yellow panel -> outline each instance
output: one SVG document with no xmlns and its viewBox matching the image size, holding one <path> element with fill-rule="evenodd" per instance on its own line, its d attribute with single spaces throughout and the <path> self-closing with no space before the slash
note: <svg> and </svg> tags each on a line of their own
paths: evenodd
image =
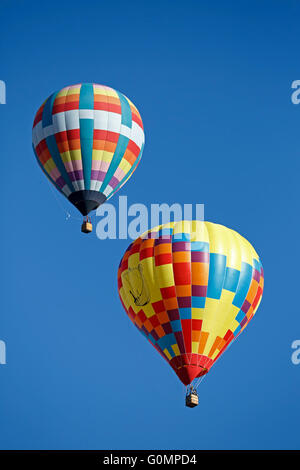
<svg viewBox="0 0 300 470">
<path fill-rule="evenodd" d="M 201 221 L 192 221 L 191 226 L 191 241 L 198 241 L 202 242 L 209 243 L 209 235 L 206 226 L 205 222 Z"/>
<path fill-rule="evenodd" d="M 62 97 L 67 95 L 68 93 L 68 88 L 65 88 L 63 89 L 58 93 L 56 97 Z"/>
<path fill-rule="evenodd" d="M 82 159 L 81 150 L 79 149 L 75 150 L 70 150 L 70 154 L 72 162 L 73 161 L 80 160 Z"/>
<path fill-rule="evenodd" d="M 179 356 L 180 355 L 180 351 L 177 344 L 173 344 L 175 345 L 172 345 L 172 348 L 176 356 Z"/>
<path fill-rule="evenodd" d="M 232 302 L 235 296 L 235 292 L 233 292 L 223 289 L 221 294 L 220 301 L 224 302 L 225 303 L 232 304 Z"/>
<path fill-rule="evenodd" d="M 165 348 L 163 351 L 170 361 L 172 358 L 172 357 L 167 349 Z"/>
<path fill-rule="evenodd" d="M 101 159 L 102 161 L 110 163 L 113 157 L 114 153 L 104 150 L 100 152 L 102 152 L 102 157 Z"/>
<path fill-rule="evenodd" d="M 102 161 L 103 153 L 104 151 L 103 150 L 93 149 L 92 154 L 92 160 L 97 161 Z"/>
<path fill-rule="evenodd" d="M 123 158 L 120 163 L 118 167 L 126 173 L 130 170 L 132 166 L 127 160 Z"/>
<path fill-rule="evenodd" d="M 219 300 L 207 298 L 206 301 L 205 311 L 203 321 L 202 330 L 209 332 L 209 336 L 205 347 L 204 354 L 208 354 L 214 342 L 217 335 L 214 329 L 214 326 L 216 322 L 216 318 L 219 319 L 220 310 L 219 312 L 220 305 Z"/>
<path fill-rule="evenodd" d="M 50 173 L 53 169 L 57 168 L 55 163 L 54 162 L 52 158 L 49 158 L 45 164 L 44 163 L 44 167 L 45 171 L 47 171 L 50 175 Z"/>
<path fill-rule="evenodd" d="M 139 252 L 133 254 L 131 254 L 128 259 L 128 267 L 132 269 L 137 267 L 139 263 Z"/>
<path fill-rule="evenodd" d="M 160 288 L 162 288 L 174 286 L 174 283 L 173 268 L 171 264 L 170 265 L 166 265 L 158 266 L 155 267 L 155 276 L 159 284 Z"/>
<path fill-rule="evenodd" d="M 67 94 L 70 95 L 79 94 L 80 92 L 81 86 L 76 87 L 70 88 L 67 90 Z"/>
<path fill-rule="evenodd" d="M 213 361 L 219 353 L 219 349 L 216 349 L 212 355 L 210 356 Z"/>
<path fill-rule="evenodd" d="M 173 228 L 173 234 L 188 233 L 192 232 L 191 231 L 191 222 L 189 221 L 178 221 L 180 222 L 176 222 Z"/>
<path fill-rule="evenodd" d="M 203 319 L 205 314 L 205 308 L 202 308 L 192 307 L 192 319 Z"/>
</svg>

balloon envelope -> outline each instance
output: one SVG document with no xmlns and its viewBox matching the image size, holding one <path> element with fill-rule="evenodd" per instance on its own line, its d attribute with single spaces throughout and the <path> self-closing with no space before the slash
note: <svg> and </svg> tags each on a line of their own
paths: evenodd
<svg viewBox="0 0 300 470">
<path fill-rule="evenodd" d="M 130 177 L 139 163 L 142 155 L 144 144 L 144 134 L 142 121 L 138 111 L 131 101 L 118 91 L 102 85 L 85 83 L 64 88 L 60 91 L 53 94 L 45 101 L 36 114 L 32 130 L 33 147 L 38 163 L 46 175 L 56 188 L 68 198 L 82 214 L 86 215 L 112 196 Z"/>
<path fill-rule="evenodd" d="M 134 241 L 128 248 L 121 261 L 118 272 L 118 287 L 120 298 L 127 314 L 136 327 L 150 342 L 170 365 L 184 384 L 188 385 L 196 378 L 206 374 L 232 341 L 244 330 L 253 317 L 261 301 L 264 280 L 262 264 L 252 245 L 235 231 L 214 223 L 195 221 L 182 221 L 156 227 Z"/>
</svg>

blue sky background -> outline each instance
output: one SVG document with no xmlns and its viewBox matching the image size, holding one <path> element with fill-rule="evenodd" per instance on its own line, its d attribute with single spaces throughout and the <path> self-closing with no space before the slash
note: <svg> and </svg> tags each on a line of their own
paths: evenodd
<svg viewBox="0 0 300 470">
<path fill-rule="evenodd" d="M 5 1 L 1 2 L 1 77 L 7 84 L 7 104 L 0 106 L 1 134 L 1 190 L 2 221 L 0 338 L 7 343 L 7 364 L 0 367 L 0 449 L 224 449 L 299 448 L 300 390 L 300 367 L 291 363 L 291 341 L 300 338 L 299 293 L 299 139 L 300 107 L 291 103 L 291 82 L 299 78 L 299 29 L 300 5 L 298 1 L 160 1 L 143 2 L 54 0 L 50 2 Z M 118 207 L 118 195 L 128 195 L 128 203 L 205 203 L 206 220 L 223 224 L 238 231 L 252 243 L 261 257 L 265 272 L 265 292 L 257 315 L 239 339 L 212 369 L 200 387 L 200 406 L 193 410 L 184 407 L 184 388 L 170 368 L 136 330 L 127 317 L 118 298 L 116 280 L 118 263 L 128 245 L 128 240 L 99 240 L 94 233 L 87 237 L 80 233 L 80 221 L 75 218 L 66 221 L 61 205 L 69 211 L 69 203 L 59 196 L 57 201 L 36 162 L 31 147 L 31 128 L 35 112 L 46 97 L 56 90 L 82 81 L 106 84 L 124 93 L 136 104 L 142 116 L 146 134 L 145 150 L 139 169 L 112 201 Z"/>
</svg>

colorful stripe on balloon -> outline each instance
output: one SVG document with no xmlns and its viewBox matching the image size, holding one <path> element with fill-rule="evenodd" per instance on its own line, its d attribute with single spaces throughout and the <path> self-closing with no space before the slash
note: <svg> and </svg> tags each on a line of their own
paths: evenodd
<svg viewBox="0 0 300 470">
<path fill-rule="evenodd" d="M 142 121 L 138 111 L 131 101 L 122 94 L 106 86 L 94 84 L 80 84 L 67 87 L 49 97 L 37 112 L 33 126 L 33 148 L 39 164 L 52 183 L 64 194 L 68 197 L 73 192 L 83 190 L 93 190 L 103 193 L 108 199 L 127 181 L 137 167 L 142 155 L 144 144 L 144 133 Z"/>
</svg>

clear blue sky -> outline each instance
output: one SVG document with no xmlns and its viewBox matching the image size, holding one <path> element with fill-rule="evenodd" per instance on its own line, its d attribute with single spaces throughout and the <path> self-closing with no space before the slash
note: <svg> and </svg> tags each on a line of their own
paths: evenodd
<svg viewBox="0 0 300 470">
<path fill-rule="evenodd" d="M 298 1 L 160 1 L 143 2 L 54 0 L 50 2 L 5 1 L 1 2 L 1 77 L 7 84 L 7 105 L 0 105 L 2 222 L 0 339 L 7 343 L 7 365 L 0 367 L 0 447 L 6 449 L 100 449 L 177 448 L 184 449 L 299 448 L 300 390 L 300 367 L 291 363 L 291 342 L 300 338 L 299 289 L 299 162 L 300 106 L 293 105 L 290 98 L 292 81 L 299 79 L 300 5 Z M 132 178 L 117 195 L 127 195 L 129 203 L 204 203 L 206 219 L 223 224 L 238 231 L 252 243 L 261 257 L 265 272 L 265 292 L 257 315 L 239 339 L 213 368 L 200 387 L 200 406 L 192 411 L 184 407 L 184 390 L 174 373 L 130 323 L 118 299 L 116 278 L 118 263 L 128 245 L 128 240 L 99 241 L 95 233 L 86 237 L 79 232 L 80 221 L 72 218 L 67 221 L 34 157 L 31 146 L 31 130 L 34 114 L 45 98 L 55 90 L 79 82 L 94 82 L 112 86 L 127 95 L 138 107 L 144 122 L 146 143 L 142 162 Z M 68 202 L 59 196 L 59 201 L 68 209 Z"/>
</svg>

